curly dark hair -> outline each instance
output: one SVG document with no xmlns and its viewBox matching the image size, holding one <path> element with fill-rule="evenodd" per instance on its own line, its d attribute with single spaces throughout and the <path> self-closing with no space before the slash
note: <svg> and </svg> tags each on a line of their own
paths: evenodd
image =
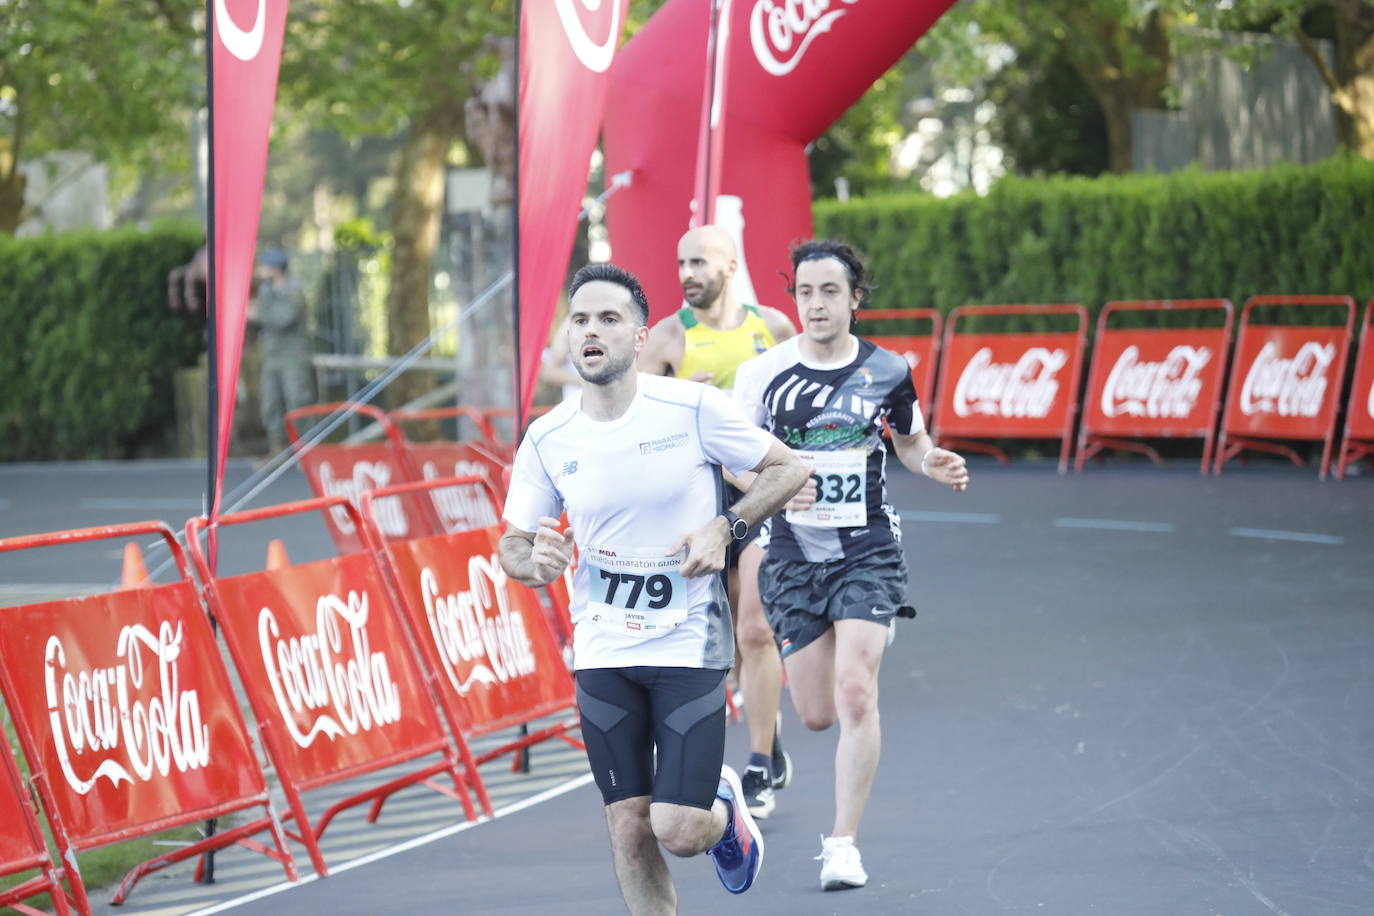
<svg viewBox="0 0 1374 916">
<path fill-rule="evenodd" d="M 798 244 L 791 249 L 792 274 L 787 280 L 789 294 L 795 296 L 795 276 L 799 265 L 804 262 L 830 258 L 839 261 L 847 273 L 851 292 L 858 293 L 865 300 L 876 286 L 868 273 L 861 254 L 848 244 L 837 240 L 819 239 Z M 851 313 L 851 328 L 858 324 L 857 314 Z"/>
</svg>

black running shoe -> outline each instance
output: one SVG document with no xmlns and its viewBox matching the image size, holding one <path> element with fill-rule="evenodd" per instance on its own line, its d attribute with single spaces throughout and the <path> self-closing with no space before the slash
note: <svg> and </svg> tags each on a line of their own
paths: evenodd
<svg viewBox="0 0 1374 916">
<path fill-rule="evenodd" d="M 760 767 L 746 767 L 741 777 L 741 783 L 745 805 L 751 815 L 757 819 L 765 819 L 774 811 L 775 801 L 770 774 Z"/>
<path fill-rule="evenodd" d="M 782 748 L 780 740 L 781 716 L 780 711 L 776 719 L 775 732 L 772 748 L 770 766 L 772 777 L 772 789 L 782 789 L 791 782 L 793 769 L 791 756 Z"/>
</svg>

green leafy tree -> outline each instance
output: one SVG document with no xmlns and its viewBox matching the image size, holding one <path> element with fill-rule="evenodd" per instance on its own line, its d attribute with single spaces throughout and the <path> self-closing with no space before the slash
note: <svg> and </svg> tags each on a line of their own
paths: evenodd
<svg viewBox="0 0 1374 916">
<path fill-rule="evenodd" d="M 28 200 L 21 165 L 58 150 L 85 151 L 106 162 L 156 159 L 163 148 L 182 150 L 182 169 L 190 165 L 185 116 L 203 90 L 196 22 L 204 5 L 198 0 L 0 0 L 0 234 L 12 235 L 34 204 Z"/>
<path fill-rule="evenodd" d="M 514 0 L 316 0 L 292 5 L 282 69 L 281 93 L 308 118 L 352 137 L 399 134 L 403 137 L 396 160 L 389 218 L 393 241 L 391 279 L 388 296 L 388 348 L 393 354 L 406 351 L 428 335 L 431 271 L 442 218 L 446 167 L 453 152 L 464 147 L 468 101 L 501 66 L 501 50 L 494 38 L 514 35 Z M 393 388 L 406 401 L 426 389 L 429 379 L 414 373 L 402 377 Z"/>
<path fill-rule="evenodd" d="M 1184 0 L 1045 0 L 1031 5 L 1018 0 L 965 0 L 944 16 L 921 49 L 938 60 L 951 77 L 968 79 L 987 63 L 988 55 L 978 53 L 980 46 L 1005 45 L 1018 50 L 1055 46 L 1089 89 L 1105 122 L 1108 145 L 1108 167 L 1115 172 L 1129 172 L 1133 166 L 1131 112 L 1137 108 L 1164 108 L 1170 65 L 1173 59 L 1172 31 L 1178 23 Z"/>
<path fill-rule="evenodd" d="M 1298 0 L 1240 0 L 1224 7 L 1218 4 L 1193 0 L 1186 4 L 1192 22 L 1204 27 L 1258 31 L 1295 40 L 1310 60 L 1331 93 L 1332 102 L 1339 114 L 1338 127 L 1342 144 L 1367 159 L 1374 159 L 1374 4 L 1365 0 L 1333 0 L 1315 3 Z M 1320 50 L 1314 38 L 1330 37 L 1336 47 L 1334 64 Z"/>
</svg>

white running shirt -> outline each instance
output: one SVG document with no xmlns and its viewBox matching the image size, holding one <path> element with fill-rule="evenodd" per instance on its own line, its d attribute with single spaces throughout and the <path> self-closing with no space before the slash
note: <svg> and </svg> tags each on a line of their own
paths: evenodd
<svg viewBox="0 0 1374 916">
<path fill-rule="evenodd" d="M 721 466 L 736 474 L 755 468 L 766 455 L 774 438 L 753 424 L 729 397 L 710 385 L 640 373 L 635 397 L 622 417 L 607 422 L 595 421 L 581 411 L 581 397 L 570 398 L 533 422 L 517 451 L 503 517 L 521 531 L 536 532 L 541 516 L 558 517 L 566 510 L 579 554 L 571 602 L 575 669 L 640 666 L 730 668 L 734 659 L 732 625 L 721 575 L 681 578 L 676 568 L 683 556 L 665 557 L 683 535 L 704 525 L 722 509 Z"/>
</svg>

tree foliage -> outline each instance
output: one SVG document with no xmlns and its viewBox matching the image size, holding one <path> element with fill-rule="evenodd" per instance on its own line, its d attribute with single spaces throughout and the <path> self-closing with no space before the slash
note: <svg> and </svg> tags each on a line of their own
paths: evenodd
<svg viewBox="0 0 1374 916">
<path fill-rule="evenodd" d="M 57 150 L 88 151 L 101 161 L 158 160 L 163 148 L 184 150 L 183 167 L 190 162 L 184 117 L 202 92 L 203 74 L 197 63 L 203 27 L 200 0 L 0 0 L 0 234 L 14 234 L 26 207 L 25 182 L 18 166 Z"/>
</svg>

